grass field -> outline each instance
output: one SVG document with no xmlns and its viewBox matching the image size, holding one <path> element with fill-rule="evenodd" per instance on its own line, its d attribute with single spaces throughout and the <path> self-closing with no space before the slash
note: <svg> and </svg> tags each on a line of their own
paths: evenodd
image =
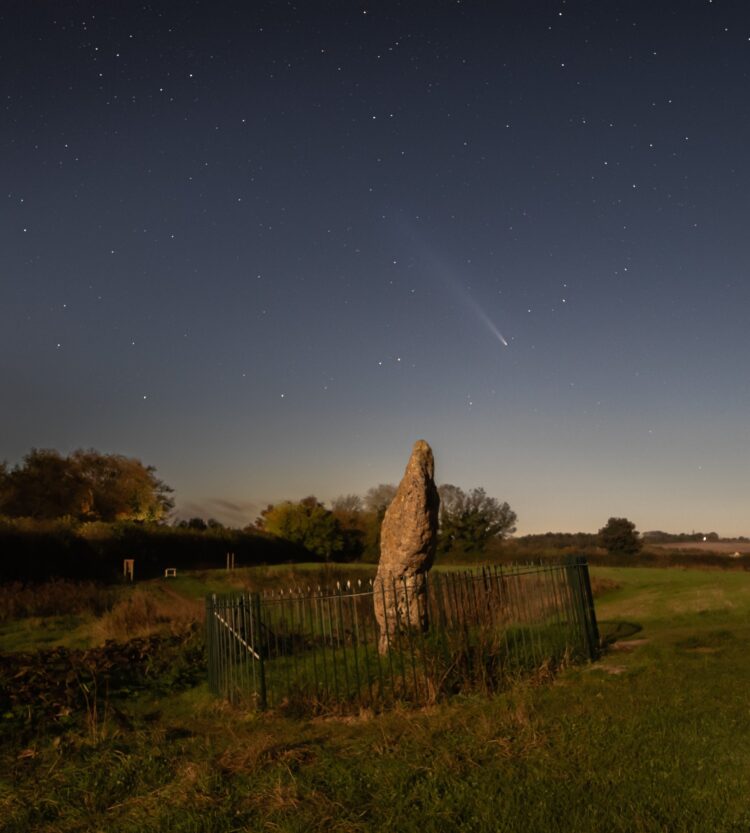
<svg viewBox="0 0 750 833">
<path fill-rule="evenodd" d="M 750 831 L 750 723 L 747 706 L 750 689 L 750 574 L 743 571 L 618 568 L 593 569 L 602 634 L 611 645 L 599 663 L 566 670 L 553 680 L 540 677 L 493 698 L 465 697 L 429 708 L 347 718 L 305 719 L 237 712 L 213 700 L 199 680 L 200 662 L 192 637 L 141 652 L 131 666 L 141 674 L 137 686 L 113 687 L 105 698 L 94 699 L 88 677 L 89 696 L 77 711 L 39 723 L 33 732 L 17 713 L 5 714 L 0 749 L 0 831 L 422 831 L 614 832 Z M 189 609 L 197 610 L 205 588 L 218 593 L 230 583 L 289 581 L 289 577 L 269 572 L 264 576 L 213 574 L 182 577 L 167 587 L 161 582 L 132 591 L 154 596 L 164 615 L 153 614 L 153 629 L 180 631 Z M 98 617 L 74 616 L 69 633 L 81 644 L 101 643 L 101 623 L 118 605 Z M 2 650 L 25 650 L 35 644 L 18 622 L 6 622 L 0 636 Z M 169 675 L 170 656 L 190 644 L 194 662 Z M 65 622 L 58 621 L 49 629 L 58 644 L 65 644 Z M 148 650 L 165 651 L 163 663 L 148 663 Z M 175 624 L 167 616 L 170 605 L 179 613 Z"/>
</svg>

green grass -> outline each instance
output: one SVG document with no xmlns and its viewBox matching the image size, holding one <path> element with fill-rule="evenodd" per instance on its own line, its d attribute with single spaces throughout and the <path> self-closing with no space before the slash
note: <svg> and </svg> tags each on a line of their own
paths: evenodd
<svg viewBox="0 0 750 833">
<path fill-rule="evenodd" d="M 112 704 L 109 715 L 84 715 L 68 731 L 15 740 L 5 735 L 0 746 L 0 831 L 211 831 L 446 831 L 561 833 L 743 833 L 750 828 L 750 721 L 746 715 L 750 680 L 750 575 L 743 572 L 596 568 L 595 577 L 616 585 L 596 599 L 603 633 L 619 638 L 599 663 L 569 669 L 552 681 L 522 683 L 496 697 L 458 697 L 443 705 L 348 718 L 295 719 L 233 710 L 211 698 L 204 685 L 165 694 L 163 688 Z"/>
<path fill-rule="evenodd" d="M 7 621 L 0 625 L 0 645 L 2 651 L 21 651 L 34 650 L 63 645 L 70 647 L 88 647 L 91 643 L 90 631 L 94 620 L 92 616 L 84 614 L 70 614 L 61 616 L 31 617 Z"/>
<path fill-rule="evenodd" d="M 605 568 L 592 568 L 592 576 L 613 580 L 622 586 L 598 601 L 597 607 L 599 620 L 621 620 L 634 619 L 649 629 L 652 635 L 659 633 L 665 639 L 684 628 L 702 628 L 711 622 L 732 621 L 741 622 L 750 618 L 750 574 L 743 571 L 718 571 L 701 569 Z"/>
</svg>

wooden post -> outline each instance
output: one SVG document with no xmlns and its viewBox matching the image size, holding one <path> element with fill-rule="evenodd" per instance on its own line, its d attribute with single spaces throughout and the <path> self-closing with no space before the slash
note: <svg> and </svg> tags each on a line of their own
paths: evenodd
<svg viewBox="0 0 750 833">
<path fill-rule="evenodd" d="M 134 559 L 123 559 L 123 574 L 124 578 L 128 579 L 132 582 L 134 579 Z"/>
</svg>

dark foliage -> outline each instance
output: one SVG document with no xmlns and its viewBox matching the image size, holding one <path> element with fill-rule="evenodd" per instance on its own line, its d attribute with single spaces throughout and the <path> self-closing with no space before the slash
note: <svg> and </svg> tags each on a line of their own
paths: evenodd
<svg viewBox="0 0 750 833">
<path fill-rule="evenodd" d="M 610 517 L 605 526 L 599 530 L 599 545 L 605 549 L 611 554 L 634 554 L 640 551 L 642 543 L 639 537 L 634 523 L 625 518 Z"/>
<path fill-rule="evenodd" d="M 55 579 L 41 584 L 27 584 L 17 581 L 0 584 L 0 623 L 27 617 L 38 617 L 72 615 L 87 613 L 100 616 L 112 608 L 117 600 L 119 588 L 88 581 L 75 582 L 61 579 Z"/>
<path fill-rule="evenodd" d="M 573 533 L 548 532 L 541 534 L 529 534 L 515 539 L 516 542 L 522 546 L 547 548 L 557 548 L 561 549 L 568 548 L 581 549 L 589 547 L 594 547 L 598 545 L 598 535 L 593 533 L 585 533 L 583 532 Z"/>
<path fill-rule="evenodd" d="M 0 737 L 7 733 L 16 741 L 28 738 L 41 731 L 58 734 L 83 724 L 98 708 L 100 715 L 106 706 L 117 714 L 117 702 L 143 690 L 161 694 L 193 686 L 205 676 L 205 658 L 202 638 L 195 628 L 184 634 L 165 637 L 158 636 L 136 639 L 123 643 L 109 641 L 102 647 L 85 650 L 73 650 L 60 647 L 32 653 L 0 654 L 0 713 L 4 716 L 0 728 Z"/>
<path fill-rule="evenodd" d="M 227 552 L 235 552 L 236 566 L 245 566 L 317 560 L 315 556 L 298 545 L 257 532 L 222 529 L 209 529 L 202 531 L 139 523 L 97 524 L 94 529 L 63 523 L 42 523 L 25 520 L 0 519 L 0 581 L 45 581 L 51 578 L 84 579 L 102 581 L 114 581 L 121 577 L 123 558 L 135 558 L 135 579 L 162 576 L 165 567 L 188 568 L 216 568 L 225 565 Z"/>
</svg>

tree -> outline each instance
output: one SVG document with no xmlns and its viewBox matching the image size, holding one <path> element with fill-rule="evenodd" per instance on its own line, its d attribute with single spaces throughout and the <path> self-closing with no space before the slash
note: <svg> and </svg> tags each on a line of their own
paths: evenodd
<svg viewBox="0 0 750 833">
<path fill-rule="evenodd" d="M 360 513 L 363 509 L 363 502 L 361 497 L 356 494 L 341 495 L 331 501 L 332 510 L 335 512 L 352 513 Z"/>
<path fill-rule="evenodd" d="M 77 450 L 65 458 L 56 450 L 32 449 L 24 458 L 22 463 L 9 470 L 5 468 L 0 483 L 0 512 L 15 517 L 30 517 L 38 519 L 53 519 L 67 516 L 82 521 L 148 520 L 155 521 L 163 519 L 172 508 L 171 489 L 156 477 L 154 468 L 146 466 L 137 459 L 113 454 L 102 454 L 94 450 Z"/>
<path fill-rule="evenodd" d="M 200 516 L 196 516 L 179 522 L 179 528 L 188 529 L 196 531 L 204 531 L 208 528 L 206 522 Z"/>
<path fill-rule="evenodd" d="M 313 495 L 296 503 L 288 501 L 274 505 L 269 505 L 261 514 L 256 523 L 257 528 L 299 545 L 329 561 L 344 550 L 344 538 L 339 524 L 333 513 L 325 508 Z"/>
<path fill-rule="evenodd" d="M 370 513 L 364 511 L 361 497 L 355 494 L 346 494 L 338 497 L 331 501 L 333 515 L 337 521 L 343 537 L 342 554 L 346 560 L 356 560 L 362 557 L 365 547 L 365 541 Z"/>
<path fill-rule="evenodd" d="M 625 518 L 610 517 L 607 523 L 598 533 L 598 541 L 600 546 L 604 548 L 611 554 L 634 554 L 641 550 L 642 544 L 634 523 Z"/>
<path fill-rule="evenodd" d="M 0 514 L 5 511 L 4 507 L 8 504 L 12 493 L 11 488 L 10 475 L 6 461 L 2 461 L 0 464 Z"/>
<path fill-rule="evenodd" d="M 367 511 L 379 513 L 383 515 L 395 496 L 397 488 L 394 484 L 380 484 L 369 489 L 364 498 L 364 507 Z"/>
<path fill-rule="evenodd" d="M 466 493 L 459 487 L 449 484 L 443 484 L 438 487 L 440 499 L 440 508 L 441 518 L 446 518 L 455 516 L 461 512 L 467 497 Z"/>
<path fill-rule="evenodd" d="M 362 500 L 358 495 L 352 494 L 340 496 L 331 501 L 332 513 L 335 516 L 343 530 L 361 530 L 363 515 Z"/>
<path fill-rule="evenodd" d="M 94 450 L 79 450 L 72 453 L 68 459 L 74 469 L 84 480 L 87 490 L 87 504 L 84 508 L 84 515 L 89 519 L 108 521 L 122 520 L 155 521 L 163 519 L 174 506 L 170 496 L 172 490 L 156 477 L 154 467 L 144 465 L 140 460 L 115 454 L 102 454 Z"/>
<path fill-rule="evenodd" d="M 380 542 L 381 526 L 386 511 L 396 495 L 397 487 L 392 484 L 380 484 L 367 490 L 363 501 L 364 511 L 361 522 L 363 531 L 363 560 L 372 563 L 378 562 L 380 555 Z"/>
<path fill-rule="evenodd" d="M 6 472 L 2 498 L 2 513 L 14 517 L 29 517 L 39 519 L 53 519 L 67 516 L 76 518 L 85 513 L 90 503 L 87 485 L 81 475 L 71 463 L 57 451 L 49 449 L 33 449 L 23 458 L 23 463 Z"/>
<path fill-rule="evenodd" d="M 458 487 L 446 483 L 438 488 L 441 499 L 440 516 L 440 549 L 444 552 L 455 550 L 481 553 L 492 538 L 502 539 L 507 535 L 515 532 L 517 517 L 508 504 L 487 495 L 483 488 L 476 488 L 467 493 Z"/>
</svg>

